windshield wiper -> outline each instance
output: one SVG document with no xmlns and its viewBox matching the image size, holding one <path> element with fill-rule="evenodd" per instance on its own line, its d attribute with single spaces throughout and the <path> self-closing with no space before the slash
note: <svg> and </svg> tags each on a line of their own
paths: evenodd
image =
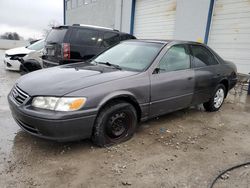
<svg viewBox="0 0 250 188">
<path fill-rule="evenodd" d="M 116 68 L 116 69 L 121 70 L 123 69 L 118 65 L 109 63 L 110 62 L 100 62 L 94 61 L 98 64 L 102 64 L 105 65 Z"/>
</svg>

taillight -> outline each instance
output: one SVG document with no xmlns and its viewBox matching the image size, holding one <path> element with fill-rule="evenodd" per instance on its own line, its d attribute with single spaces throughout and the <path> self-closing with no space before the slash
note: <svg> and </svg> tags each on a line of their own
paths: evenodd
<svg viewBox="0 0 250 188">
<path fill-rule="evenodd" d="M 70 44 L 68 43 L 64 43 L 62 44 L 63 52 L 63 59 L 70 59 Z"/>
</svg>

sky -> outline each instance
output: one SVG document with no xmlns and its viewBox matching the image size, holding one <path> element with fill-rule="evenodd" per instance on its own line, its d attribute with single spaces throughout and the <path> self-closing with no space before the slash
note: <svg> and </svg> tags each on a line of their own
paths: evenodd
<svg viewBox="0 0 250 188">
<path fill-rule="evenodd" d="M 48 24 L 53 21 L 63 25 L 63 0 L 0 0 L 0 34 L 7 32 L 17 32 L 18 34 L 26 39 L 31 38 L 39 38 L 43 37 L 44 29 L 48 29 Z"/>
</svg>

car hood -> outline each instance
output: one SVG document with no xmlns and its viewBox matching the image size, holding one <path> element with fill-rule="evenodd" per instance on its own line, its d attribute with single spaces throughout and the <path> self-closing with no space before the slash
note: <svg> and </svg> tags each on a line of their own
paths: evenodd
<svg viewBox="0 0 250 188">
<path fill-rule="evenodd" d="M 110 81 L 119 79 L 138 74 L 138 72 L 119 70 L 109 67 L 102 65 L 93 65 L 81 63 L 82 64 L 78 64 L 68 65 L 51 68 L 41 70 L 30 73 L 21 77 L 16 83 L 19 88 L 31 96 L 62 96 L 69 93 L 88 87 Z"/>
<path fill-rule="evenodd" d="M 10 55 L 25 54 L 27 54 L 35 50 L 31 50 L 25 47 L 17 47 L 19 48 L 15 48 L 5 51 L 5 54 Z"/>
</svg>

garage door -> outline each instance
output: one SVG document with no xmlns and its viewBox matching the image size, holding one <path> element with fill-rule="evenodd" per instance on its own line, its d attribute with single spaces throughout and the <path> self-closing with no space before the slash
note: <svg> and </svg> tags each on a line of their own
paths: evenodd
<svg viewBox="0 0 250 188">
<path fill-rule="evenodd" d="M 216 51 L 226 60 L 232 61 L 236 64 L 238 68 L 238 72 L 245 73 L 250 73 L 250 0 L 218 0 L 215 2 L 212 21 L 210 32 L 208 45 Z"/>
<path fill-rule="evenodd" d="M 137 38 L 152 39 L 172 39 L 174 34 L 175 23 L 176 7 L 176 0 L 156 0 L 158 1 L 152 0 L 136 0 L 135 12 L 134 29 L 134 34 Z"/>
</svg>

